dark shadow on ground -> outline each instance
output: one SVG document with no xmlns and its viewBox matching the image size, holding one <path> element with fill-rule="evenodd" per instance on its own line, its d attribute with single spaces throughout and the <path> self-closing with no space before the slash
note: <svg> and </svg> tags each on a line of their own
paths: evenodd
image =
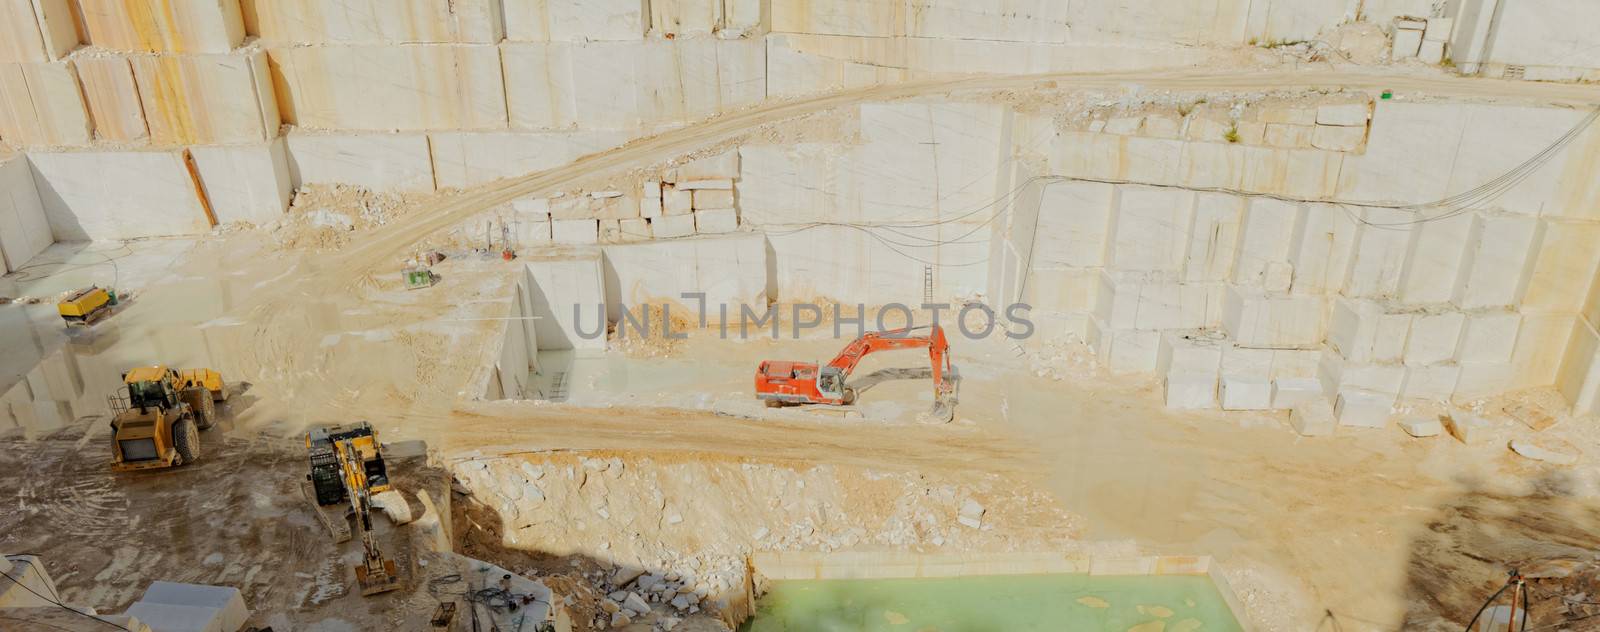
<svg viewBox="0 0 1600 632">
<path fill-rule="evenodd" d="M 1527 578 L 1527 592 L 1533 607 L 1527 630 L 1600 630 L 1600 565 L 1597 561 L 1597 549 L 1600 545 L 1600 500 L 1575 497 L 1578 473 L 1551 470 L 1538 479 L 1531 494 L 1519 496 L 1497 494 L 1472 487 L 1439 506 L 1422 531 L 1412 535 L 1406 587 L 1407 613 L 1396 629 L 1460 632 L 1488 598 L 1507 583 L 1508 570 L 1517 567 Z M 1510 605 L 1509 591 L 1493 603 Z M 1322 630 L 1340 630 L 1336 623 L 1324 622 Z"/>
</svg>

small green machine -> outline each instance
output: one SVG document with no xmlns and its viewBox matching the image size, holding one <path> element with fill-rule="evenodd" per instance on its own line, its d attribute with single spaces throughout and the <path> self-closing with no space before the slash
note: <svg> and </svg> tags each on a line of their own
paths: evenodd
<svg viewBox="0 0 1600 632">
<path fill-rule="evenodd" d="M 427 266 L 415 266 L 406 268 L 402 272 L 402 274 L 405 285 L 408 290 L 424 289 L 432 286 L 437 282 L 438 278 Z"/>
</svg>

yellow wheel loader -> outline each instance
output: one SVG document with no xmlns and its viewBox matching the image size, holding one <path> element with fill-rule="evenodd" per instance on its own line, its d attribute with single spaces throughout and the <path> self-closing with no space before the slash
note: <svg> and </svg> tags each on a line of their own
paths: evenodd
<svg viewBox="0 0 1600 632">
<path fill-rule="evenodd" d="M 199 431 L 211 428 L 217 420 L 215 402 L 227 399 L 226 387 L 219 373 L 208 369 L 177 371 L 161 365 L 131 369 L 123 374 L 124 387 L 108 398 L 113 415 L 111 423 L 113 434 L 113 471 L 124 471 L 173 467 L 196 461 L 200 455 Z"/>
</svg>

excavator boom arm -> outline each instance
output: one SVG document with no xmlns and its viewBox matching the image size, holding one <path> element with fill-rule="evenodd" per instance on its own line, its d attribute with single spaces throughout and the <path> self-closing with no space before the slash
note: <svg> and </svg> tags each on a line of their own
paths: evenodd
<svg viewBox="0 0 1600 632">
<path fill-rule="evenodd" d="M 916 328 L 905 328 L 881 332 L 867 333 L 844 348 L 828 365 L 840 370 L 845 377 L 849 376 L 864 357 L 876 352 L 928 347 L 932 371 L 932 376 L 937 389 L 942 390 L 944 386 L 944 374 L 950 372 L 951 360 L 948 342 L 942 327 L 935 325 L 928 327 L 930 333 L 925 336 L 909 336 Z"/>
</svg>

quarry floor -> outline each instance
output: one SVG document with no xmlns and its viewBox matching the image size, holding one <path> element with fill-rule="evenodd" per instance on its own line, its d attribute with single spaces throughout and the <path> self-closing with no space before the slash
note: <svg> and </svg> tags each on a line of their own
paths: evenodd
<svg viewBox="0 0 1600 632">
<path fill-rule="evenodd" d="M 6 430 L 0 496 L 23 500 L 0 510 L 0 548 L 44 554 L 66 598 L 115 612 L 137 596 L 136 587 L 154 579 L 258 585 L 244 595 L 256 611 L 288 610 L 296 623 L 340 619 L 323 629 L 393 629 L 396 618 L 425 611 L 427 594 L 414 584 L 399 608 L 361 620 L 360 596 L 320 602 L 301 594 L 308 580 L 337 570 L 324 556 L 283 557 L 324 536 L 292 484 L 304 471 L 295 435 L 310 424 L 371 420 L 386 441 L 424 439 L 444 468 L 487 457 L 577 454 L 616 458 L 644 471 L 706 466 L 715 474 L 748 465 L 803 474 L 825 467 L 847 493 L 880 474 L 925 480 L 929 488 L 949 485 L 997 509 L 986 533 L 904 545 L 923 551 L 1084 547 L 1215 556 L 1257 627 L 1270 630 L 1453 630 L 1503 581 L 1505 566 L 1533 557 L 1576 554 L 1600 536 L 1600 489 L 1591 464 L 1562 470 L 1516 459 L 1499 440 L 1469 447 L 1447 438 L 1412 440 L 1395 428 L 1307 440 L 1292 433 L 1280 414 L 1167 411 L 1154 383 L 1099 375 L 1070 350 L 1045 361 L 1021 356 L 1005 341 L 955 342 L 964 380 L 958 420 L 945 426 L 918 423 L 905 415 L 927 403 L 919 381 L 888 382 L 868 393 L 861 418 L 742 415 L 739 367 L 771 353 L 831 354 L 832 340 L 731 348 L 696 338 L 668 357 L 625 359 L 650 372 L 688 361 L 720 370 L 693 380 L 556 404 L 471 399 L 484 362 L 463 350 L 486 347 L 510 286 L 513 267 L 488 258 L 454 257 L 440 267 L 446 282 L 423 292 L 404 292 L 394 271 L 415 243 L 491 204 L 599 172 L 626 169 L 736 138 L 754 127 L 848 102 L 1047 81 L 1112 88 L 1129 82 L 1186 89 L 1358 85 L 1462 96 L 1499 96 L 1511 91 L 1546 100 L 1590 100 L 1595 88 L 1314 72 L 1294 73 L 1084 75 L 905 84 L 767 106 L 631 144 L 534 177 L 433 199 L 336 251 L 284 245 L 265 231 L 231 232 L 193 240 L 140 242 L 132 248 L 157 253 L 119 284 L 135 291 L 134 300 L 87 336 L 60 336 L 46 303 L 0 305 L 0 315 L 31 324 L 0 330 L 0 349 L 26 344 L 46 368 L 59 355 L 73 406 L 55 411 L 55 425 Z M 134 478 L 107 473 L 103 398 L 127 364 L 210 365 L 246 387 L 203 462 L 191 468 Z M 585 571 L 607 563 L 588 554 L 592 534 L 570 529 L 563 550 L 528 551 L 529 559 L 508 560 L 556 574 L 569 556 Z M 46 296 L 83 282 L 71 268 L 14 281 L 16 295 Z M 708 497 L 750 492 L 749 482 L 719 474 L 701 488 Z M 1587 450 L 1597 442 L 1591 429 L 1559 426 L 1550 431 Z M 458 532 L 456 543 L 486 556 L 512 554 Z M 0 394 L 13 388 L 23 368 L 7 350 Z M 721 546 L 644 532 L 680 549 Z M 662 408 L 649 393 L 665 386 L 683 398 Z M 731 548 L 811 546 L 751 538 Z M 916 360 L 886 360 L 884 367 L 918 367 Z M 843 508 L 876 516 L 870 505 Z"/>
</svg>

